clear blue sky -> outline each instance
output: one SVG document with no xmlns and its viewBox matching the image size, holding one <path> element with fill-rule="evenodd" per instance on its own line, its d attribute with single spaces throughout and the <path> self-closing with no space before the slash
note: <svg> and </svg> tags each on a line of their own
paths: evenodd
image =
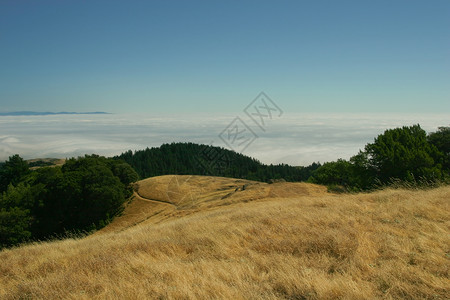
<svg viewBox="0 0 450 300">
<path fill-rule="evenodd" d="M 24 110 L 138 112 L 164 113 L 209 112 L 215 113 L 240 111 L 261 91 L 266 91 L 285 111 L 302 112 L 308 111 L 367 112 L 450 112 L 450 0 L 304 1 L 70 1 L 0 0 L 0 111 Z"/>
</svg>

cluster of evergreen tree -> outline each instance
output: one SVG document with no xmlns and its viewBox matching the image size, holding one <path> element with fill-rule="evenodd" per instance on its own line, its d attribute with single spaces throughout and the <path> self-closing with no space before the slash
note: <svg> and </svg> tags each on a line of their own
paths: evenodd
<svg viewBox="0 0 450 300">
<path fill-rule="evenodd" d="M 130 164 L 142 178 L 169 174 L 188 175 L 203 175 L 239 178 L 266 182 L 272 179 L 283 179 L 287 181 L 304 181 L 308 179 L 313 171 L 321 165 L 315 163 L 307 167 L 294 167 L 286 164 L 270 165 L 266 165 L 253 158 L 244 155 L 224 148 L 207 145 L 201 145 L 193 143 L 170 143 L 161 146 L 133 152 L 130 150 L 116 157 Z"/>
<path fill-rule="evenodd" d="M 387 130 L 376 138 L 373 143 L 366 144 L 365 149 L 348 160 L 341 159 L 326 163 L 312 173 L 310 182 L 332 186 L 342 187 L 349 191 L 357 191 L 371 189 L 397 181 L 416 184 L 431 184 L 448 180 L 450 176 L 450 127 L 439 127 L 438 131 L 428 134 L 419 125 L 415 125 Z"/>
<path fill-rule="evenodd" d="M 46 239 L 70 232 L 88 231 L 102 227 L 107 223 L 122 209 L 124 201 L 131 195 L 130 183 L 138 179 L 137 173 L 125 162 L 94 155 L 76 159 L 70 159 L 61 167 L 44 167 L 31 171 L 27 163 L 17 154 L 0 166 L 0 248 L 15 245 L 25 241 Z"/>
</svg>

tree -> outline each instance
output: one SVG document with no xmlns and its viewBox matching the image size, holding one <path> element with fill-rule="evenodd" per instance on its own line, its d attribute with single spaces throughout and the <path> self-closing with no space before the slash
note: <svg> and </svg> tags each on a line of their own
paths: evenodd
<svg viewBox="0 0 450 300">
<path fill-rule="evenodd" d="M 137 173 L 129 164 L 122 160 L 110 160 L 108 161 L 109 167 L 115 176 L 117 176 L 124 185 L 127 186 L 131 183 L 135 182 L 139 179 L 139 175 Z"/>
<path fill-rule="evenodd" d="M 129 165 L 124 162 L 93 155 L 74 159 L 70 159 L 63 167 L 43 167 L 30 172 L 24 168 L 20 169 L 21 161 L 18 157 L 12 157 L 8 163 L 8 174 L 13 174 L 5 192 L 0 195 L 0 248 L 13 245 L 28 240 L 45 239 L 70 232 L 88 231 L 102 227 L 110 221 L 123 208 L 123 204 L 129 195 L 128 184 L 137 179 L 137 175 Z"/>
<path fill-rule="evenodd" d="M 320 167 L 311 173 L 312 174 L 308 181 L 313 183 L 326 185 L 331 186 L 338 185 L 350 190 L 360 189 L 358 179 L 355 173 L 355 168 L 350 162 L 343 159 L 336 160 L 338 161 L 325 163 Z"/>
<path fill-rule="evenodd" d="M 433 180 L 441 178 L 441 168 L 442 154 L 438 151 L 436 147 L 428 142 L 426 132 L 418 125 L 413 126 L 398 128 L 387 130 L 376 138 L 374 143 L 366 145 L 365 150 L 368 156 L 368 168 L 374 170 L 375 175 L 383 184 L 394 178 L 407 181 L 412 181 L 416 179 L 424 179 Z"/>
<path fill-rule="evenodd" d="M 29 209 L 33 204 L 33 199 L 29 187 L 23 183 L 19 183 L 17 186 L 9 185 L 6 192 L 0 195 L 0 248 L 14 245 L 28 240 L 31 236 L 31 229 L 32 217 Z"/>
<path fill-rule="evenodd" d="M 359 190 L 365 190 L 373 188 L 375 184 L 376 173 L 375 169 L 370 166 L 368 157 L 368 153 L 360 150 L 358 154 L 350 158 L 350 162 L 352 165 L 352 181 L 353 187 Z"/>
<path fill-rule="evenodd" d="M 100 228 L 110 221 L 121 209 L 128 195 L 126 187 L 110 168 L 116 164 L 109 159 L 95 155 L 87 156 L 81 158 L 68 160 L 62 168 L 41 168 L 36 171 L 32 184 L 36 189 L 36 197 L 38 202 L 43 204 L 36 208 L 35 214 L 39 221 L 34 228 L 34 236 L 41 238 L 70 231 L 79 231 Z M 122 169 L 128 169 L 123 165 Z"/>
<path fill-rule="evenodd" d="M 16 245 L 22 242 L 27 241 L 31 237 L 31 233 L 29 229 L 31 220 L 29 213 L 29 211 L 18 207 L 7 208 L 0 208 L 0 248 Z"/>
<path fill-rule="evenodd" d="M 10 183 L 14 185 L 18 184 L 25 175 L 29 174 L 29 168 L 27 162 L 23 160 L 18 154 L 9 157 L 9 161 L 5 161 L 0 170 L 0 193 L 5 191 Z"/>
<path fill-rule="evenodd" d="M 438 149 L 443 154 L 444 158 L 443 167 L 446 171 L 447 173 L 450 172 L 450 127 L 439 127 L 437 131 L 429 134 L 428 137 L 428 141 Z"/>
<path fill-rule="evenodd" d="M 264 181 L 275 178 L 282 178 L 288 181 L 300 181 L 308 179 L 312 170 L 316 169 L 319 165 L 315 164 L 309 167 L 299 168 L 283 164 L 267 166 L 257 160 L 239 153 L 224 148 L 207 145 L 202 145 L 191 143 L 173 143 L 169 144 L 164 144 L 159 147 L 150 148 L 140 151 L 128 151 L 114 158 L 128 162 L 141 178 L 171 174 L 181 174 L 219 176 Z M 116 174 L 116 169 L 112 171 Z"/>
</svg>

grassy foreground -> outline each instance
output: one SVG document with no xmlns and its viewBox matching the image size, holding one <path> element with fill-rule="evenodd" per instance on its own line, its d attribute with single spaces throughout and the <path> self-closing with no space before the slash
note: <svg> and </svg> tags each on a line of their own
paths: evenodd
<svg viewBox="0 0 450 300">
<path fill-rule="evenodd" d="M 446 299 L 450 293 L 450 186 L 425 191 L 385 190 L 369 194 L 343 195 L 327 194 L 322 187 L 305 184 L 286 183 L 266 184 L 229 179 L 205 177 L 164 176 L 137 184 L 135 199 L 126 209 L 124 215 L 108 227 L 90 237 L 30 245 L 0 252 L 0 299 L 244 299 Z"/>
</svg>

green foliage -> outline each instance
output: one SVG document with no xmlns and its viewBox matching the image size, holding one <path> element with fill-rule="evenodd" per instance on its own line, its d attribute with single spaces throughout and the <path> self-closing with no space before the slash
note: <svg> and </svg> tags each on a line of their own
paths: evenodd
<svg viewBox="0 0 450 300">
<path fill-rule="evenodd" d="M 439 126 L 438 131 L 431 133 L 428 135 L 428 139 L 429 143 L 435 146 L 442 154 L 444 158 L 443 164 L 443 168 L 447 173 L 450 172 L 450 127 L 440 127 Z"/>
<path fill-rule="evenodd" d="M 189 175 L 202 175 L 217 176 L 237 178 L 243 178 L 251 180 L 264 181 L 283 178 L 288 181 L 303 181 L 308 179 L 312 171 L 319 167 L 319 164 L 313 164 L 307 167 L 294 167 L 286 164 L 272 165 L 265 165 L 257 160 L 224 148 L 205 145 L 200 145 L 192 143 L 174 143 L 170 144 L 164 144 L 160 147 L 152 148 L 148 148 L 144 150 L 134 152 L 128 151 L 115 158 L 123 160 L 133 167 L 141 178 L 170 174 Z"/>
<path fill-rule="evenodd" d="M 31 236 L 30 228 L 31 218 L 28 210 L 17 207 L 10 208 L 0 208 L 0 248 L 12 246 L 27 241 Z"/>
<path fill-rule="evenodd" d="M 398 128 L 387 130 L 376 138 L 374 143 L 366 145 L 365 149 L 368 155 L 369 167 L 373 169 L 376 174 L 377 179 L 382 183 L 388 182 L 392 178 L 408 181 L 412 181 L 416 178 L 423 178 L 428 180 L 441 179 L 442 175 L 441 171 L 442 167 L 442 153 L 439 152 L 436 147 L 428 142 L 426 133 L 418 124 L 413 126 Z"/>
<path fill-rule="evenodd" d="M 2 165 L 0 169 L 0 193 L 5 192 L 9 184 L 15 185 L 21 181 L 21 179 L 29 173 L 29 168 L 27 162 L 22 159 L 19 155 L 14 155 L 8 158 L 10 159 Z"/>
<path fill-rule="evenodd" d="M 350 163 L 352 164 L 353 178 L 353 187 L 357 190 L 364 190 L 373 188 L 376 180 L 376 173 L 374 169 L 370 166 L 367 152 L 359 151 L 358 154 L 350 158 Z"/>
<path fill-rule="evenodd" d="M 331 184 L 345 186 L 349 185 L 350 180 L 349 176 L 351 172 L 351 164 L 343 159 L 340 159 L 335 162 L 328 162 L 324 164 L 316 170 L 313 173 L 310 179 L 310 182 L 323 184 L 328 185 L 333 185 Z"/>
<path fill-rule="evenodd" d="M 339 190 L 354 191 L 360 191 L 363 187 L 363 182 L 358 173 L 359 169 L 354 163 L 347 161 L 343 159 L 340 159 L 335 162 L 328 162 L 324 164 L 312 173 L 312 174 L 308 181 L 312 183 L 327 185 L 329 189 L 335 191 Z"/>
<path fill-rule="evenodd" d="M 121 211 L 122 205 L 130 194 L 129 184 L 137 179 L 137 174 L 124 162 L 93 155 L 81 158 L 68 160 L 63 167 L 42 167 L 28 174 L 18 184 L 9 183 L 6 192 L 0 197 L 0 208 L 2 212 L 2 237 L 1 246 L 9 246 L 27 239 L 44 239 L 76 232 L 87 231 L 105 226 L 116 215 Z M 23 221 L 18 222 L 19 216 Z"/>
<path fill-rule="evenodd" d="M 34 201 L 35 197 L 34 196 L 33 191 L 28 184 L 24 182 L 20 182 L 17 186 L 10 184 L 8 187 L 7 191 L 3 193 L 3 194 L 0 198 L 0 208 L 7 208 L 20 207 L 26 209 L 31 209 L 34 205 Z"/>
<path fill-rule="evenodd" d="M 445 179 L 448 175 L 450 132 L 449 127 L 441 127 L 438 132 L 430 134 L 427 138 L 426 132 L 418 125 L 387 130 L 376 138 L 373 143 L 367 144 L 364 151 L 360 152 L 347 161 L 341 159 L 335 162 L 326 163 L 312 173 L 309 182 L 327 185 L 331 187 L 341 187 L 346 190 L 351 191 L 367 190 L 390 184 L 398 185 L 399 182 L 404 182 L 403 186 L 433 186 Z"/>
<path fill-rule="evenodd" d="M 129 185 L 130 183 L 135 182 L 139 180 L 139 176 L 138 174 L 129 164 L 122 160 L 108 160 L 109 168 L 110 168 L 115 176 L 119 178 L 121 182 L 125 185 Z"/>
</svg>

